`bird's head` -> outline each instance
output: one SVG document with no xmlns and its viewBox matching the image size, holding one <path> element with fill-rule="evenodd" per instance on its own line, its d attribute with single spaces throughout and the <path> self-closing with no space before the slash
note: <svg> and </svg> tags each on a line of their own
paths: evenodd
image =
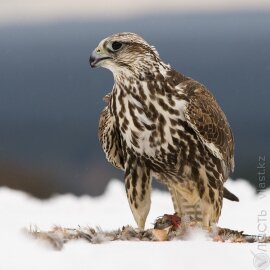
<svg viewBox="0 0 270 270">
<path fill-rule="evenodd" d="M 100 42 L 96 49 L 92 52 L 89 60 L 91 67 L 103 67 L 108 69 L 112 71 L 116 76 L 119 72 L 128 70 L 132 72 L 139 72 L 144 68 L 148 69 L 150 63 L 159 61 L 159 57 L 158 53 L 155 48 L 147 43 L 143 38 L 136 34 L 127 32 L 115 34 L 104 39 Z"/>
</svg>

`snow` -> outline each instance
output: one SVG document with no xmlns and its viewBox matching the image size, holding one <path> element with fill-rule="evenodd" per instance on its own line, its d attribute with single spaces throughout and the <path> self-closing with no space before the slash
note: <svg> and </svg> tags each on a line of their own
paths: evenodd
<svg viewBox="0 0 270 270">
<path fill-rule="evenodd" d="M 61 251 L 56 251 L 46 244 L 27 235 L 24 229 L 34 225 L 43 230 L 50 229 L 54 224 L 75 229 L 78 225 L 95 227 L 99 226 L 103 229 L 116 229 L 128 224 L 136 227 L 125 196 L 125 190 L 123 184 L 116 180 L 112 180 L 109 185 L 104 195 L 96 198 L 88 196 L 77 197 L 71 194 L 54 196 L 50 199 L 41 201 L 19 191 L 15 191 L 4 187 L 0 188 L 0 270 L 35 269 L 41 270 L 46 269 L 129 269 L 191 269 L 256 269 L 253 262 L 257 254 L 264 254 L 267 259 L 270 245 L 263 246 L 256 243 L 225 243 L 213 242 L 199 236 L 187 241 L 156 242 L 122 241 L 99 244 L 94 245 L 82 240 L 68 242 Z M 225 200 L 219 226 L 244 231 L 251 234 L 265 233 L 269 235 L 269 219 L 268 214 L 270 198 L 270 190 L 266 190 L 258 196 L 253 189 L 245 180 L 227 181 L 226 187 L 240 198 L 240 203 Z M 152 196 L 152 207 L 145 227 L 151 227 L 156 218 L 166 213 L 174 213 L 169 193 L 154 190 Z M 263 269 L 260 264 L 256 261 L 257 269 Z"/>
</svg>

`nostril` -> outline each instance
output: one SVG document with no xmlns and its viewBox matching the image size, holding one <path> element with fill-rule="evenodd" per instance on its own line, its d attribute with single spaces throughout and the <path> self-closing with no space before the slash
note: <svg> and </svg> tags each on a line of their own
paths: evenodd
<svg viewBox="0 0 270 270">
<path fill-rule="evenodd" d="M 96 52 L 99 53 L 100 53 L 100 49 L 97 49 Z"/>
</svg>

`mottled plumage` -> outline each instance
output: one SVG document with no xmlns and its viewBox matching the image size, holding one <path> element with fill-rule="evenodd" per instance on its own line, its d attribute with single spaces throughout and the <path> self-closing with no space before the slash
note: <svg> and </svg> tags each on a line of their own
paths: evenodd
<svg viewBox="0 0 270 270">
<path fill-rule="evenodd" d="M 157 51 L 138 35 L 131 33 L 119 33 L 102 40 L 90 57 L 91 66 L 100 66 L 110 69 L 113 73 L 115 82 L 111 93 L 106 96 L 107 105 L 101 113 L 99 128 L 99 139 L 108 160 L 116 167 L 125 171 L 125 183 L 128 200 L 135 219 L 139 227 L 143 229 L 150 207 L 151 180 L 153 176 L 167 186 L 172 196 L 175 210 L 180 216 L 188 216 L 200 222 L 206 227 L 217 222 L 221 212 L 223 196 L 233 200 L 238 199 L 222 186 L 234 167 L 234 145 L 232 132 L 225 116 L 212 94 L 201 84 L 179 73 L 168 65 L 162 62 Z"/>
</svg>

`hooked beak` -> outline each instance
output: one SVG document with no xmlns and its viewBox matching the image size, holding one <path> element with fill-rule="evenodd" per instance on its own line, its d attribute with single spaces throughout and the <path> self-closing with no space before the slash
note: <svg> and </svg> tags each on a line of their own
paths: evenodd
<svg viewBox="0 0 270 270">
<path fill-rule="evenodd" d="M 110 57 L 104 53 L 101 53 L 99 49 L 97 49 L 93 51 L 90 56 L 89 62 L 91 67 L 93 68 L 99 66 L 98 64 L 103 60 L 110 59 L 112 59 L 112 57 Z"/>
</svg>

